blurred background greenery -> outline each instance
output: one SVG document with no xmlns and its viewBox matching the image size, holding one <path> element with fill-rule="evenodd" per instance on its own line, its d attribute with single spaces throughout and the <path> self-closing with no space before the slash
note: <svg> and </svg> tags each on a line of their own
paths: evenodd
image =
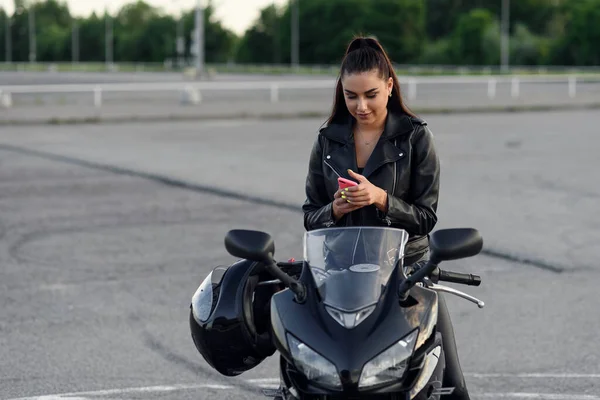
<svg viewBox="0 0 600 400">
<path fill-rule="evenodd" d="M 412 72 L 432 73 L 430 69 L 419 71 L 416 67 L 436 66 L 471 67 L 477 72 L 487 72 L 501 64 L 501 0 L 298 0 L 298 58 L 301 72 L 334 73 L 349 40 L 356 34 L 374 35 L 383 42 L 396 64 L 413 68 Z M 73 18 L 67 5 L 57 0 L 31 2 L 15 0 L 15 12 L 11 15 L 0 8 L 0 62 L 6 62 L 0 68 L 11 68 L 21 63 L 32 63 L 19 68 L 42 68 L 35 63 L 56 63 L 55 68 L 90 70 L 103 68 L 108 57 L 123 70 L 131 69 L 158 70 L 183 68 L 193 64 L 193 30 L 195 25 L 193 8 L 178 15 L 166 15 L 143 1 L 130 2 L 114 15 L 92 15 L 86 18 Z M 600 63 L 600 0 L 514 0 L 510 3 L 509 56 L 510 65 L 550 70 L 572 66 L 593 67 Z M 209 1 L 204 11 L 205 63 L 222 71 L 238 71 L 287 72 L 292 61 L 292 3 L 279 7 L 271 5 L 261 10 L 259 17 L 243 35 L 239 36 L 226 29 L 215 16 L 213 5 Z M 30 55 L 31 29 L 35 32 L 35 53 Z M 107 38 L 112 38 L 112 47 L 107 47 Z"/>
</svg>

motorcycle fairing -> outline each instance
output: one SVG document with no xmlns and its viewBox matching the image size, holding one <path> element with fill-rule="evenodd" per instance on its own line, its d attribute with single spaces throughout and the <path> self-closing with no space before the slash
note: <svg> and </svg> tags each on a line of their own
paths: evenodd
<svg viewBox="0 0 600 400">
<path fill-rule="evenodd" d="M 420 353 L 421 360 L 414 356 L 415 361 L 422 363 L 425 350 L 432 345 L 431 340 L 435 332 L 434 326 L 437 319 L 437 294 L 433 291 L 420 287 L 415 287 L 411 292 L 410 298 L 401 307 L 396 289 L 403 277 L 398 267 L 392 274 L 380 301 L 372 314 L 359 325 L 351 329 L 344 328 L 331 317 L 320 300 L 314 281 L 306 265 L 300 279 L 307 287 L 308 296 L 305 303 L 298 304 L 289 290 L 280 291 L 271 298 L 271 318 L 274 344 L 288 364 L 287 370 L 282 372 L 298 388 L 303 392 L 317 395 L 331 393 L 331 388 L 324 388 L 307 381 L 296 371 L 286 337 L 288 332 L 335 365 L 342 380 L 344 394 L 374 394 L 395 391 L 408 390 L 418 375 L 410 371 L 413 366 L 412 362 L 405 375 L 414 374 L 413 379 L 403 379 L 401 383 L 396 383 L 359 391 L 358 382 L 364 365 L 369 361 L 414 330 L 419 329 L 415 355 Z"/>
</svg>

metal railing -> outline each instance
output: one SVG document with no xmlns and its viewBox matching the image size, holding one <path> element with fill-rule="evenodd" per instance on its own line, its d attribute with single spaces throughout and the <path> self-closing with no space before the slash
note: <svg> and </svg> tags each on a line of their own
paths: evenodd
<svg viewBox="0 0 600 400">
<path fill-rule="evenodd" d="M 202 102 L 202 91 L 268 91 L 272 103 L 280 102 L 280 90 L 288 90 L 335 89 L 335 79 L 328 78 L 324 79 L 225 82 L 219 81 L 136 83 L 74 84 L 20 85 L 10 85 L 0 86 L 0 105 L 5 108 L 9 108 L 13 106 L 12 96 L 16 94 L 44 94 L 89 93 L 96 107 L 101 107 L 103 103 L 103 93 L 127 92 L 131 93 L 154 92 L 176 92 L 181 93 L 186 102 L 197 104 Z M 579 82 L 593 83 L 600 83 L 600 77 L 569 75 L 552 75 L 538 76 L 526 75 L 516 76 L 468 76 L 398 77 L 407 97 L 411 101 L 417 99 L 419 87 L 427 85 L 480 85 L 490 99 L 495 99 L 499 85 L 510 84 L 510 91 L 511 97 L 516 98 L 520 96 L 522 84 L 564 84 L 564 93 L 571 98 L 575 98 L 577 94 L 577 87 Z"/>
<path fill-rule="evenodd" d="M 68 62 L 0 62 L 0 71 L 20 71 L 55 72 L 59 71 L 70 72 L 117 72 L 117 71 L 138 73 L 149 72 L 172 72 L 179 71 L 194 67 L 193 60 L 187 59 L 182 63 L 176 59 L 167 59 L 163 62 Z M 254 64 L 229 62 L 231 63 L 206 63 L 204 68 L 220 73 L 274 73 L 305 74 L 309 73 L 336 75 L 339 71 L 339 64 L 302 64 L 298 67 L 287 64 Z M 455 65 L 433 64 L 402 64 L 394 63 L 398 73 L 434 75 L 446 74 L 451 75 L 486 75 L 498 73 L 505 73 L 500 65 Z M 549 73 L 572 74 L 585 73 L 600 74 L 600 67 L 596 66 L 528 65 L 511 65 L 508 72 L 512 74 L 535 75 L 539 74 L 544 75 Z"/>
</svg>

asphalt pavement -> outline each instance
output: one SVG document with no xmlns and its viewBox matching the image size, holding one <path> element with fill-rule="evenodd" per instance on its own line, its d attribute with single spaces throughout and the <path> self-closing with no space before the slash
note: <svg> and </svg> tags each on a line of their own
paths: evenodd
<svg viewBox="0 0 600 400">
<path fill-rule="evenodd" d="M 223 249 L 223 235 L 231 228 L 263 229 L 275 236 L 278 258 L 301 257 L 303 188 L 309 151 L 322 118 L 283 121 L 231 120 L 200 122 L 167 122 L 66 126 L 3 127 L 0 136 L 0 328 L 0 399 L 112 399 L 260 399 L 259 387 L 275 385 L 277 359 L 273 357 L 238 378 L 225 378 L 212 371 L 196 352 L 190 337 L 187 318 L 191 296 L 212 267 L 235 260 Z M 596 339 L 600 324 L 596 312 L 600 226 L 597 180 L 600 114 L 590 111 L 470 115 L 423 115 L 433 131 L 443 167 L 438 227 L 471 226 L 480 229 L 485 241 L 484 253 L 469 260 L 447 263 L 445 268 L 482 275 L 482 286 L 463 289 L 487 302 L 484 310 L 456 297 L 447 297 L 456 332 L 461 360 L 474 399 L 600 400 L 600 348 Z"/>
</svg>

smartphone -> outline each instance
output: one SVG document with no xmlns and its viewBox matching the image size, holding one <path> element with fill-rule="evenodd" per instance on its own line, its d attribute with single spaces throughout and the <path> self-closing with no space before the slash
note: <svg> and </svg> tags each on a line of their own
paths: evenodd
<svg viewBox="0 0 600 400">
<path fill-rule="evenodd" d="M 344 189 L 353 186 L 358 186 L 358 183 L 354 182 L 355 181 L 350 180 L 340 177 L 338 177 L 338 184 L 340 189 Z"/>
</svg>

